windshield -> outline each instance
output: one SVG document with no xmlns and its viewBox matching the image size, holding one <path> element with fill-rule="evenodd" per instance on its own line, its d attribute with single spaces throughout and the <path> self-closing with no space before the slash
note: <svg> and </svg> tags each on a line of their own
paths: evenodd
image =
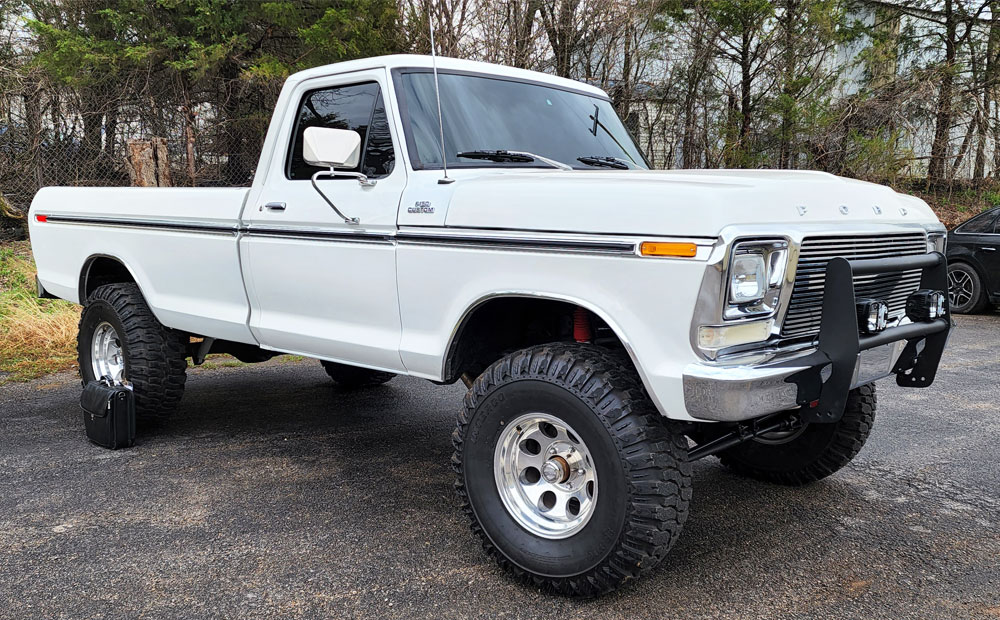
<svg viewBox="0 0 1000 620">
<path fill-rule="evenodd" d="M 577 160 L 612 157 L 634 169 L 648 169 L 645 159 L 608 101 L 594 96 L 543 85 L 489 77 L 438 72 L 448 167 L 549 167 L 541 161 L 517 162 L 462 158 L 457 153 L 491 150 L 522 151 L 550 158 L 580 169 L 600 169 Z M 411 159 L 415 169 L 441 169 L 441 151 L 433 72 L 415 71 L 397 74 L 397 91 Z"/>
</svg>

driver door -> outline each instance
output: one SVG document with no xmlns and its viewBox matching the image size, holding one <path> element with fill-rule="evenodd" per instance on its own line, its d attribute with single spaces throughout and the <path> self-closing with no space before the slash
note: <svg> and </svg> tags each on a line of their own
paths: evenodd
<svg viewBox="0 0 1000 620">
<path fill-rule="evenodd" d="M 241 255 L 251 308 L 250 329 L 264 348 L 392 371 L 404 371 L 398 352 L 401 329 L 397 296 L 394 237 L 399 200 L 406 184 L 405 168 L 397 158 L 397 138 L 387 116 L 385 70 L 374 70 L 304 81 L 293 92 L 286 126 L 281 129 L 262 189 L 246 205 L 244 220 L 249 229 L 241 241 Z M 355 170 L 377 183 L 367 188 L 353 178 L 318 178 L 319 189 L 347 216 L 360 218 L 360 225 L 346 224 L 313 188 L 309 179 L 318 169 L 305 164 L 302 157 L 303 131 L 312 125 L 357 131 L 361 137 L 361 158 Z"/>
</svg>

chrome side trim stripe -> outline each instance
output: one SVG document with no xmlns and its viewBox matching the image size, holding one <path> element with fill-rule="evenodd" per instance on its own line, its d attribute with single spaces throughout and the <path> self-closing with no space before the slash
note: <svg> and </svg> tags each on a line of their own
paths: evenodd
<svg viewBox="0 0 1000 620">
<path fill-rule="evenodd" d="M 47 215 L 47 222 L 52 223 L 130 228 L 167 231 L 266 238 L 377 244 L 396 244 L 429 245 L 515 251 L 536 251 L 543 252 L 605 254 L 624 256 L 636 256 L 636 246 L 635 242 L 527 237 L 457 234 L 447 234 L 401 231 L 395 234 L 348 230 L 310 229 L 260 227 L 234 224 L 230 225 L 133 218 L 115 218 L 95 216 Z"/>
<path fill-rule="evenodd" d="M 94 217 L 63 215 L 49 215 L 45 217 L 47 223 L 58 223 L 84 225 L 163 230 L 168 231 L 213 234 L 236 235 L 240 229 L 235 225 L 218 225 L 189 222 L 180 222 L 165 220 L 129 219 L 101 217 Z"/>
<path fill-rule="evenodd" d="M 440 245 L 505 250 L 593 253 L 624 255 L 636 255 L 635 243 L 625 242 L 569 240 L 528 238 L 457 235 L 449 234 L 445 235 L 430 233 L 426 234 L 406 232 L 401 232 L 396 235 L 397 243 L 421 245 Z"/>
<path fill-rule="evenodd" d="M 257 237 L 304 240 L 337 241 L 359 243 L 394 244 L 393 235 L 382 233 L 371 233 L 363 231 L 345 231 L 310 229 L 295 229 L 261 228 L 250 226 L 240 228 L 246 237 Z"/>
</svg>

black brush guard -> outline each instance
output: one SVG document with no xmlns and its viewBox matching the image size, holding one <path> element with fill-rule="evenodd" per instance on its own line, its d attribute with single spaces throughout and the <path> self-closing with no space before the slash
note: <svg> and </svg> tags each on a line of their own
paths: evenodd
<svg viewBox="0 0 1000 620">
<path fill-rule="evenodd" d="M 718 435 L 705 437 L 689 451 L 688 460 L 694 461 L 771 432 L 793 430 L 805 423 L 831 423 L 839 421 L 844 414 L 856 367 L 861 352 L 898 341 L 906 341 L 905 346 L 892 369 L 898 385 L 905 387 L 927 387 L 933 382 L 951 327 L 947 293 L 947 265 L 945 257 L 938 252 L 925 255 L 851 261 L 841 257 L 832 259 L 827 265 L 821 322 L 817 350 L 807 356 L 787 362 L 788 367 L 809 367 L 788 377 L 785 381 L 796 385 L 799 409 L 775 413 L 752 420 L 737 423 L 735 427 Z M 932 320 L 889 328 L 875 335 L 861 336 L 859 332 L 853 276 L 906 271 L 921 268 L 920 288 L 938 290 L 945 293 L 945 317 Z M 830 373 L 826 381 L 822 378 L 828 368 Z"/>
<path fill-rule="evenodd" d="M 797 402 L 803 408 L 799 413 L 803 422 L 837 422 L 843 417 L 859 354 L 864 351 L 905 339 L 906 344 L 891 372 L 896 375 L 897 384 L 904 387 L 928 387 L 933 381 L 951 328 L 950 311 L 948 304 L 947 262 L 942 254 L 936 252 L 924 255 L 862 260 L 850 260 L 840 257 L 831 259 L 826 268 L 822 314 L 817 350 L 806 357 L 795 360 L 794 366 L 807 365 L 807 369 L 790 376 L 786 381 L 797 385 Z M 859 334 L 853 277 L 906 271 L 921 268 L 920 288 L 941 291 L 945 296 L 945 317 L 889 328 L 877 334 L 864 336 Z M 830 373 L 825 382 L 822 377 L 828 367 Z"/>
</svg>

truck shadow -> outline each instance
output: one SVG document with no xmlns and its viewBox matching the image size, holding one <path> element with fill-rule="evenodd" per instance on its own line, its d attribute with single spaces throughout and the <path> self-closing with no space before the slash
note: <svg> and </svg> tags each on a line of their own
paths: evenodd
<svg viewBox="0 0 1000 620">
<path fill-rule="evenodd" d="M 193 375 L 180 410 L 170 421 L 143 430 L 128 475 L 160 498 L 157 505 L 174 505 L 171 520 L 189 522 L 191 488 L 199 488 L 198 527 L 224 538 L 255 530 L 261 541 L 310 540 L 318 534 L 337 542 L 299 562 L 345 567 L 339 578 L 349 585 L 374 570 L 399 588 L 416 588 L 412 581 L 394 577 L 401 556 L 416 574 L 442 565 L 455 574 L 456 584 L 445 581 L 432 587 L 498 588 L 505 598 L 536 604 L 537 592 L 514 582 L 481 551 L 454 496 L 450 436 L 464 389 L 460 385 L 428 389 L 428 383 L 403 377 L 379 388 L 351 391 L 337 388 L 317 369 L 280 367 L 239 369 Z M 857 545 L 858 524 L 873 520 L 860 488 L 835 477 L 803 489 L 786 488 L 737 478 L 711 458 L 694 464 L 694 494 L 685 530 L 661 567 L 640 581 L 602 599 L 572 603 L 599 615 L 621 615 L 623 605 L 641 607 L 650 596 L 681 602 L 696 599 L 703 612 L 717 588 L 777 590 L 777 584 L 807 574 L 838 576 L 838 554 Z M 278 543 L 269 550 L 264 542 L 263 555 L 295 561 Z M 147 500 L 138 495 L 119 501 L 141 507 Z M 544 597 L 547 605 L 564 605 L 565 599 Z M 353 561 L 372 567 L 354 570 Z"/>
<path fill-rule="evenodd" d="M 400 377 L 387 385 L 363 390 L 343 390 L 330 383 L 320 372 L 301 373 L 284 383 L 272 376 L 258 377 L 245 369 L 226 378 L 219 389 L 195 380 L 177 417 L 143 439 L 151 444 L 191 441 L 254 444 L 253 453 L 238 448 L 229 455 L 233 469 L 253 465 L 240 463 L 241 456 L 255 462 L 262 457 L 295 460 L 305 476 L 321 487 L 340 488 L 352 481 L 359 482 L 358 494 L 374 494 L 392 486 L 395 496 L 369 516 L 393 531 L 412 526 L 414 513 L 420 513 L 423 527 L 445 527 L 453 537 L 468 544 L 468 561 L 490 564 L 478 550 L 454 499 L 449 461 L 452 450 L 450 436 L 464 390 L 461 386 L 427 388 L 427 382 Z M 736 562 L 752 566 L 768 555 L 787 563 L 820 541 L 843 536 L 852 528 L 841 507 L 863 505 L 862 491 L 834 477 L 805 488 L 788 488 L 738 478 L 711 458 L 694 464 L 694 496 L 684 533 L 659 570 L 622 594 L 639 596 L 649 588 L 674 588 L 681 581 L 702 580 L 709 583 Z M 337 511 L 337 493 L 326 499 L 311 496 L 310 501 Z M 392 511 L 399 505 L 407 505 L 407 519 Z M 405 477 L 405 488 L 398 486 L 400 476 Z"/>
</svg>

